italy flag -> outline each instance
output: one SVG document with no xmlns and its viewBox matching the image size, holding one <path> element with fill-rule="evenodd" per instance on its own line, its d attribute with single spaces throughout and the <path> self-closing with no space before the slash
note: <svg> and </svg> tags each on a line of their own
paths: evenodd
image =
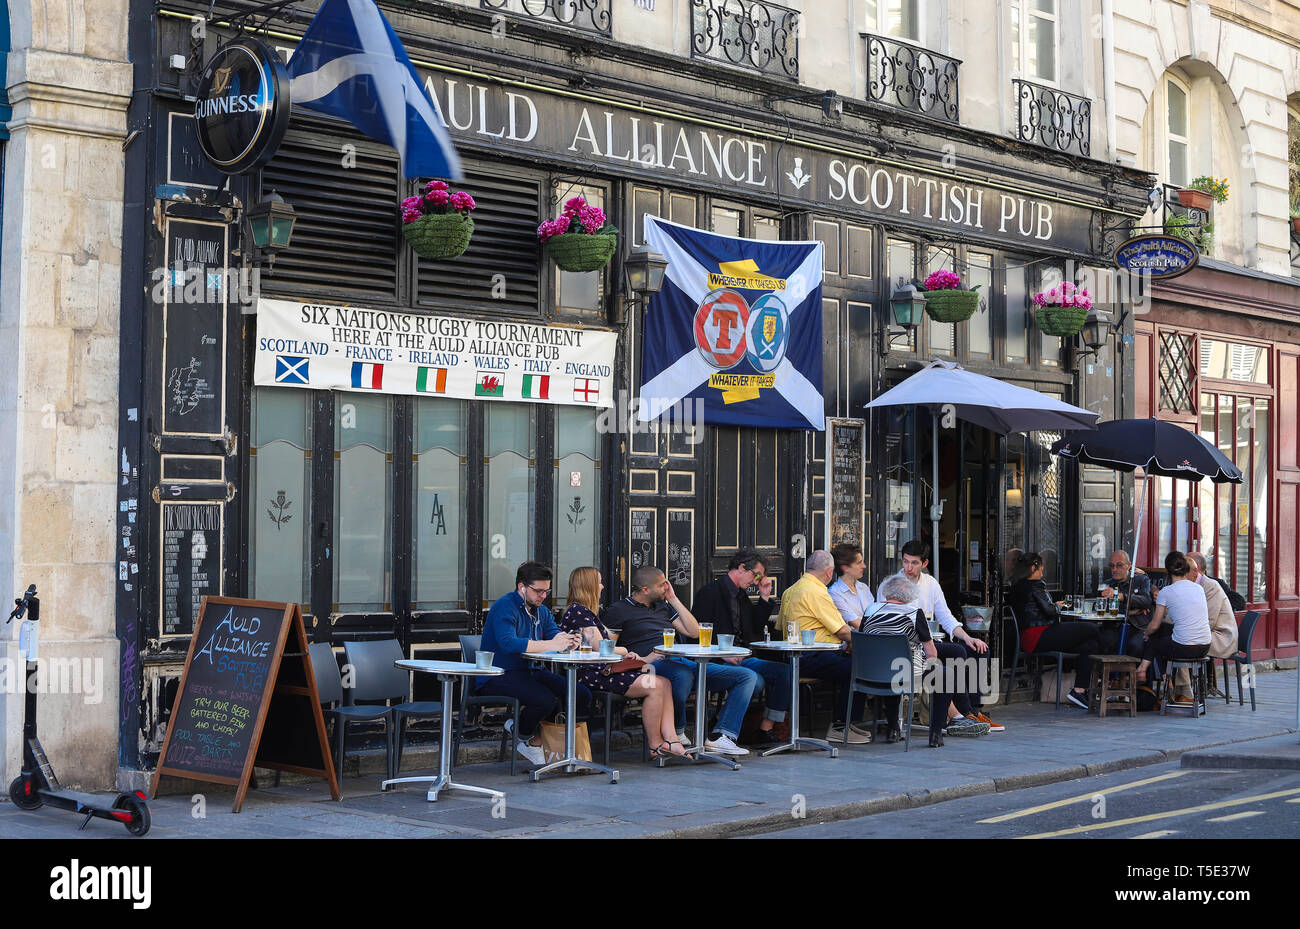
<svg viewBox="0 0 1300 929">
<path fill-rule="evenodd" d="M 525 374 L 522 381 L 522 397 L 526 398 L 543 399 L 549 399 L 549 389 L 550 375 L 543 375 Z"/>
</svg>

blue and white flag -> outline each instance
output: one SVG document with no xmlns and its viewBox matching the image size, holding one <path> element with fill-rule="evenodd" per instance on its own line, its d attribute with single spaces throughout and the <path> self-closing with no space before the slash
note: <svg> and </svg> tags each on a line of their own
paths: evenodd
<svg viewBox="0 0 1300 929">
<path fill-rule="evenodd" d="M 669 259 L 664 284 L 646 315 L 639 415 L 642 420 L 655 420 L 683 400 L 703 400 L 705 423 L 749 426 L 824 429 L 824 405 L 822 383 L 822 297 L 823 245 L 819 242 L 777 242 L 721 236 L 646 216 L 645 243 Z"/>
<path fill-rule="evenodd" d="M 292 104 L 345 119 L 363 133 L 398 150 L 406 178 L 439 177 L 461 179 L 459 158 L 435 107 L 426 94 L 399 38 L 372 0 L 325 0 L 288 64 Z"/>
</svg>

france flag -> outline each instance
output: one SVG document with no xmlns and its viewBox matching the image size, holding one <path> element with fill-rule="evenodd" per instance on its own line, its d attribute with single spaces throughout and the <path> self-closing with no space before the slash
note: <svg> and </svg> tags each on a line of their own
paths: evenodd
<svg viewBox="0 0 1300 929">
<path fill-rule="evenodd" d="M 401 42 L 373 0 L 325 0 L 287 66 L 293 104 L 345 119 L 366 135 L 394 147 L 401 156 L 404 177 L 462 178 L 459 159 L 440 117 L 425 92 Z"/>
</svg>

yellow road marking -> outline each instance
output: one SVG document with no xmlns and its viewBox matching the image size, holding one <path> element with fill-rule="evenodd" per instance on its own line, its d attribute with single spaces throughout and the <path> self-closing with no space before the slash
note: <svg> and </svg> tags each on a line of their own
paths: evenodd
<svg viewBox="0 0 1300 929">
<path fill-rule="evenodd" d="M 1220 817 L 1211 818 L 1205 821 L 1215 823 L 1232 821 L 1249 818 L 1264 814 L 1264 811 L 1247 811 Z"/>
<path fill-rule="evenodd" d="M 1029 815 L 1070 805 L 1075 803 L 1091 801 L 1097 795 L 1106 795 L 1182 776 L 1191 772 L 1187 770 L 1178 770 L 1161 775 L 1114 787 L 1097 790 L 1087 794 L 1072 798 L 1060 800 L 1016 812 L 1009 813 L 978 821 L 981 824 L 994 824 Z"/>
<path fill-rule="evenodd" d="M 1109 822 L 1101 823 L 1020 837 L 1032 839 L 1064 836 L 1146 822 L 1177 816 L 1204 812 L 1268 800 L 1284 796 L 1300 794 L 1300 788 L 1287 790 L 1229 801 L 1224 801 L 1171 811 L 1156 813 Z"/>
<path fill-rule="evenodd" d="M 1300 803 L 1300 798 L 1295 798 L 1293 799 L 1285 801 L 1288 803 Z"/>
<path fill-rule="evenodd" d="M 1177 834 L 1179 830 L 1160 830 L 1131 837 L 1134 839 L 1155 839 Z"/>
</svg>

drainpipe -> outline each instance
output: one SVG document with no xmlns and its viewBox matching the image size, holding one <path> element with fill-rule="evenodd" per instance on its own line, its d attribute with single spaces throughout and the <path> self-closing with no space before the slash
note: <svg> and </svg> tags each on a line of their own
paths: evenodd
<svg viewBox="0 0 1300 929">
<path fill-rule="evenodd" d="M 1114 48 L 1113 0 L 1101 0 L 1102 34 L 1102 72 L 1104 104 L 1106 111 L 1107 152 L 1108 156 L 1107 160 L 1113 163 L 1116 157 L 1115 69 Z"/>
</svg>

